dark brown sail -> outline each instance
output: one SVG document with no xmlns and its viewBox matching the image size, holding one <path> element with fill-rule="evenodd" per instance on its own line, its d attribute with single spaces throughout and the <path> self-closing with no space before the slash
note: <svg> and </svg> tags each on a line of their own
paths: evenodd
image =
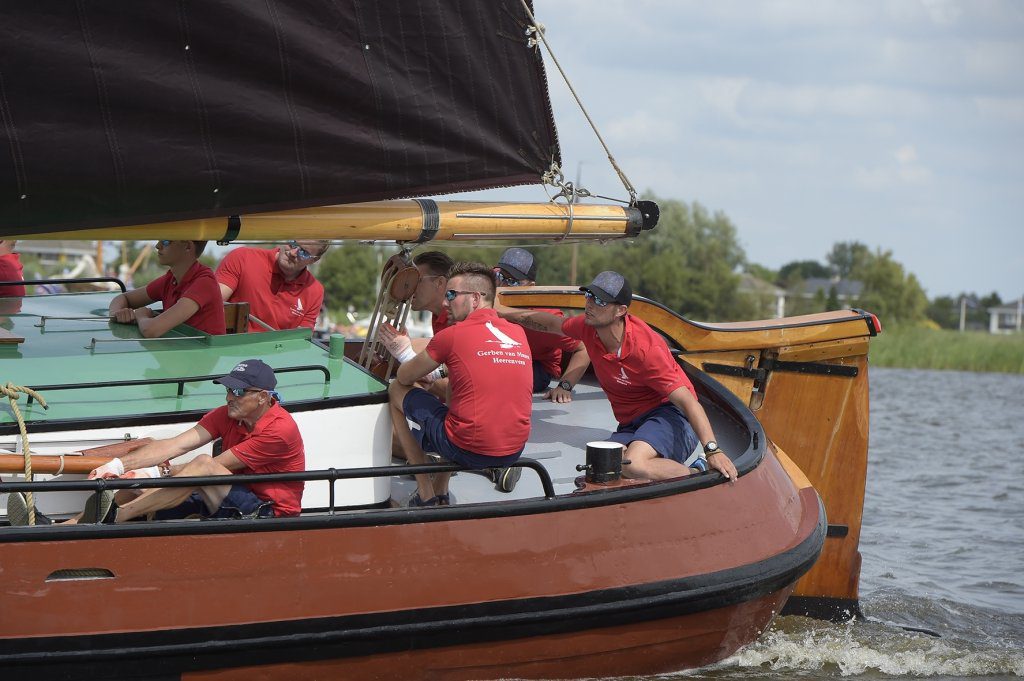
<svg viewBox="0 0 1024 681">
<path fill-rule="evenodd" d="M 527 16 L 518 0 L 447 0 L 427 3 L 294 0 L 289 2 L 136 0 L 130 3 L 37 1 L 6 6 L 0 28 L 0 234 L 20 234 L 194 218 L 421 195 L 536 182 L 559 153 L 540 53 L 527 45 Z"/>
</svg>

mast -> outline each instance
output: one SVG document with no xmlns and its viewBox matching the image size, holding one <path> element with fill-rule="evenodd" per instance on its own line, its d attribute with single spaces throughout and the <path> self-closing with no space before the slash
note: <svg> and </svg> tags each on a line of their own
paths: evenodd
<svg viewBox="0 0 1024 681">
<path fill-rule="evenodd" d="M 169 239 L 212 240 L 221 242 L 310 238 L 365 241 L 386 240 L 420 243 L 437 240 L 537 239 L 609 239 L 637 236 L 641 231 L 654 228 L 658 219 L 658 206 L 653 202 L 641 201 L 635 206 L 545 203 L 527 204 L 455 201 L 437 202 L 427 199 L 359 203 L 223 217 L 30 234 L 33 239 L 69 239 L 144 240 Z"/>
</svg>

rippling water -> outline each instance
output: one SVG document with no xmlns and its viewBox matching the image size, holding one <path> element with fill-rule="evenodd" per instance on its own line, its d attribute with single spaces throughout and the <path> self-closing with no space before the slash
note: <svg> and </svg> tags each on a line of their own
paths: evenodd
<svg viewBox="0 0 1024 681">
<path fill-rule="evenodd" d="M 923 677 L 939 681 L 976 677 L 1007 679 L 1024 677 L 1024 376 L 872 368 L 869 470 L 860 548 L 862 553 L 861 601 L 866 620 L 837 625 L 799 617 L 779 618 L 760 640 L 713 667 L 647 678 L 750 679 L 851 679 L 867 681 L 897 677 Z M 937 635 L 908 631 L 905 627 L 928 630 Z"/>
</svg>

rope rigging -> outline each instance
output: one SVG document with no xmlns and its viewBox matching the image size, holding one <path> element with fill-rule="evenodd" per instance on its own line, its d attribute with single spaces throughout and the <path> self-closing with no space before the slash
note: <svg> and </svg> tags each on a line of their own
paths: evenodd
<svg viewBox="0 0 1024 681">
<path fill-rule="evenodd" d="M 25 482 L 32 482 L 32 462 L 28 435 L 23 416 L 17 404 L 20 392 L 38 401 L 44 409 L 48 408 L 43 397 L 30 388 L 15 385 L 9 380 L 5 386 L 0 385 L 0 395 L 7 397 L 14 415 L 18 423 L 22 442 L 22 452 L 24 459 Z M 35 525 L 35 517 L 34 496 L 32 492 L 26 492 L 25 497 L 28 509 L 29 525 Z"/>
</svg>

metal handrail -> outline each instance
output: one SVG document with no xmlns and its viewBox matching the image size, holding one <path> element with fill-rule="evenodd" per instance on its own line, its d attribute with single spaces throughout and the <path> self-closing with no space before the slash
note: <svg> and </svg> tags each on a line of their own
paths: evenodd
<svg viewBox="0 0 1024 681">
<path fill-rule="evenodd" d="M 235 475 L 125 479 L 55 480 L 40 482 L 0 482 L 0 493 L 29 492 L 102 491 L 106 490 L 222 486 L 229 478 L 231 484 L 242 484 L 278 482 L 330 481 L 329 513 L 333 514 L 336 508 L 334 483 L 339 480 L 464 471 L 470 470 L 458 464 L 432 464 L 340 469 L 333 468 L 320 470 L 287 473 Z M 556 496 L 552 480 L 547 470 L 538 460 L 522 458 L 506 467 L 530 468 L 536 472 L 541 482 L 545 499 L 552 499 Z"/>
<path fill-rule="evenodd" d="M 49 392 L 59 390 L 73 390 L 78 389 L 168 384 L 174 383 L 178 384 L 177 397 L 183 397 L 183 388 L 185 383 L 209 381 L 222 378 L 224 374 L 169 378 L 158 378 L 100 382 L 28 386 L 37 392 Z M 320 365 L 301 365 L 303 366 L 287 367 L 274 369 L 275 374 L 309 371 L 320 371 L 325 375 L 324 384 L 328 383 L 331 379 L 330 370 Z M 32 403 L 33 399 L 31 395 L 28 395 L 28 404 Z"/>
<path fill-rule="evenodd" d="M 71 278 L 49 279 L 22 280 L 7 282 L 0 282 L 0 285 L 15 285 L 19 284 L 32 285 L 59 284 L 78 283 L 117 283 L 123 293 L 127 291 L 126 286 L 119 278 L 113 277 L 94 277 L 92 278 Z"/>
</svg>

